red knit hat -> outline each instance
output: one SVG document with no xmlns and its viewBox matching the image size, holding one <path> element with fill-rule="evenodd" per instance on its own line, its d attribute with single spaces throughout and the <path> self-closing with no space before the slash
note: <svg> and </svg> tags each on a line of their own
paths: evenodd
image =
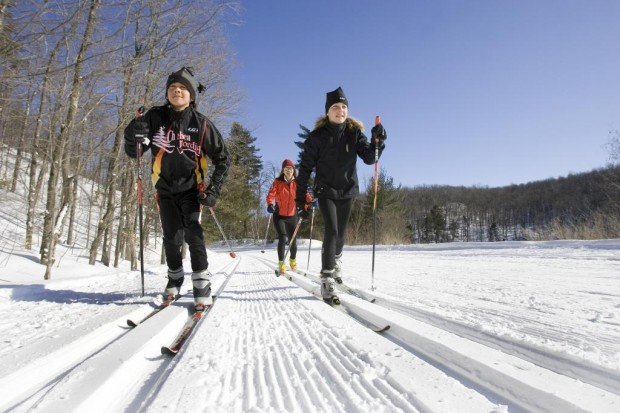
<svg viewBox="0 0 620 413">
<path fill-rule="evenodd" d="M 283 169 L 288 166 L 293 167 L 294 169 L 294 164 L 291 160 L 287 159 L 285 159 L 282 164 L 282 169 Z"/>
</svg>

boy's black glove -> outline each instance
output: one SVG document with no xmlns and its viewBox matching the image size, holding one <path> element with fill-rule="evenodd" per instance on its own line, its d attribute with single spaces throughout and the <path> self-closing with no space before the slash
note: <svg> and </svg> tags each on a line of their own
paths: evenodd
<svg viewBox="0 0 620 413">
<path fill-rule="evenodd" d="M 306 220 L 309 216 L 310 214 L 308 210 L 309 208 L 309 204 L 304 201 L 298 201 L 297 203 L 296 201 L 297 211 L 297 215 L 302 219 Z"/>
<path fill-rule="evenodd" d="M 144 121 L 139 120 L 135 120 L 131 122 L 131 126 L 125 136 L 126 141 L 130 145 L 135 146 L 139 143 L 145 143 L 149 135 L 150 131 L 148 123 Z"/>
<path fill-rule="evenodd" d="M 379 125 L 375 125 L 371 130 L 371 135 L 374 142 L 377 138 L 382 145 L 387 138 L 387 135 L 385 130 L 382 124 L 377 124 Z"/>
<path fill-rule="evenodd" d="M 199 191 L 198 194 L 198 199 L 199 203 L 206 206 L 211 208 L 214 207 L 217 201 L 217 196 L 216 196 L 211 192 L 208 190 L 204 190 L 206 191 Z"/>
</svg>

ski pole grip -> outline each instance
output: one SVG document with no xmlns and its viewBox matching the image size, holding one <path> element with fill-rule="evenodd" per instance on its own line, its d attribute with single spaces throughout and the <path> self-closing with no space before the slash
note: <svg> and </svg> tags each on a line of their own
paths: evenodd
<svg viewBox="0 0 620 413">
<path fill-rule="evenodd" d="M 145 112 L 145 108 L 143 105 L 136 110 L 135 114 L 135 118 L 137 119 L 141 117 L 144 113 Z"/>
</svg>

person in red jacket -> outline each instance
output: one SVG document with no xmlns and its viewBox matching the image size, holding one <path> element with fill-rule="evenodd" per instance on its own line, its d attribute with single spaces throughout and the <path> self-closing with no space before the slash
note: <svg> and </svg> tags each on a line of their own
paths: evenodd
<svg viewBox="0 0 620 413">
<path fill-rule="evenodd" d="M 278 267 L 279 273 L 285 273 L 286 267 L 284 260 L 285 247 L 292 235 L 298 220 L 297 215 L 295 198 L 297 189 L 296 176 L 297 178 L 297 172 L 292 161 L 286 158 L 282 164 L 281 174 L 274 181 L 266 197 L 267 211 L 273 214 L 273 220 L 275 229 L 278 236 L 278 245 L 277 249 L 279 262 Z M 297 269 L 296 260 L 296 255 L 297 249 L 296 240 L 293 240 L 290 249 L 290 256 L 289 265 L 292 270 Z M 312 197 L 308 194 L 305 195 L 308 202 L 312 202 Z"/>
</svg>

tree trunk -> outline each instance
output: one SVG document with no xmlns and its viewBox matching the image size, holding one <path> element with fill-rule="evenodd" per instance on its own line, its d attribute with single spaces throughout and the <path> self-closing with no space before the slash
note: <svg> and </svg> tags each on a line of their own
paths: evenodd
<svg viewBox="0 0 620 413">
<path fill-rule="evenodd" d="M 52 251 L 55 247 L 57 237 L 55 233 L 56 224 L 55 219 L 57 187 L 63 162 L 64 152 L 66 145 L 73 133 L 73 128 L 77 114 L 82 80 L 80 75 L 82 66 L 88 46 L 95 24 L 95 18 L 96 12 L 100 4 L 100 0 L 92 0 L 91 2 L 87 20 L 80 48 L 76 60 L 72 85 L 69 97 L 69 107 L 65 122 L 61 127 L 60 134 L 58 140 L 54 146 L 51 163 L 46 208 L 46 214 L 44 226 L 42 245 L 41 262 L 48 264 L 48 256 L 53 253 Z M 51 278 L 51 271 L 46 271 L 45 279 Z"/>
<path fill-rule="evenodd" d="M 120 109 L 119 120 L 112 149 L 110 153 L 107 171 L 107 178 L 105 186 L 106 190 L 106 199 L 105 212 L 103 216 L 99 221 L 96 234 L 90 249 L 90 257 L 89 262 L 92 266 L 95 263 L 97 251 L 100 243 L 103 237 L 104 241 L 102 255 L 102 262 L 109 267 L 109 262 L 111 242 L 112 237 L 110 233 L 114 218 L 114 213 L 116 206 L 116 195 L 120 153 L 123 143 L 123 139 L 124 127 L 123 129 L 124 114 L 130 113 L 129 106 L 130 85 L 133 74 L 133 63 L 126 65 L 124 72 L 123 103 Z"/>
<path fill-rule="evenodd" d="M 67 244 L 73 245 L 74 241 L 74 230 L 75 216 L 77 207 L 78 187 L 79 182 L 76 174 L 76 178 L 72 181 L 71 190 L 71 199 L 72 201 L 70 209 L 69 220 L 67 232 Z M 79 165 L 76 171 L 80 171 Z"/>
<path fill-rule="evenodd" d="M 29 179 L 27 202 L 27 214 L 25 248 L 32 249 L 32 240 L 35 217 L 35 210 L 40 188 L 40 183 L 38 189 L 36 183 L 37 158 L 40 156 L 39 149 L 39 145 L 42 126 L 45 103 L 50 84 L 50 73 L 57 53 L 60 47 L 61 42 L 58 42 L 51 54 L 47 64 L 40 95 L 39 111 L 37 115 L 36 124 L 30 162 Z M 44 169 L 42 165 L 41 169 Z"/>
<path fill-rule="evenodd" d="M 20 175 L 21 163 L 22 156 L 24 145 L 25 133 L 27 126 L 27 121 L 30 113 L 32 97 L 33 97 L 34 93 L 29 93 L 28 97 L 28 101 L 25 114 L 20 128 L 21 130 L 18 144 L 17 145 L 17 152 L 13 171 L 13 175 L 11 181 L 10 192 L 15 192 L 19 175 Z"/>
</svg>

